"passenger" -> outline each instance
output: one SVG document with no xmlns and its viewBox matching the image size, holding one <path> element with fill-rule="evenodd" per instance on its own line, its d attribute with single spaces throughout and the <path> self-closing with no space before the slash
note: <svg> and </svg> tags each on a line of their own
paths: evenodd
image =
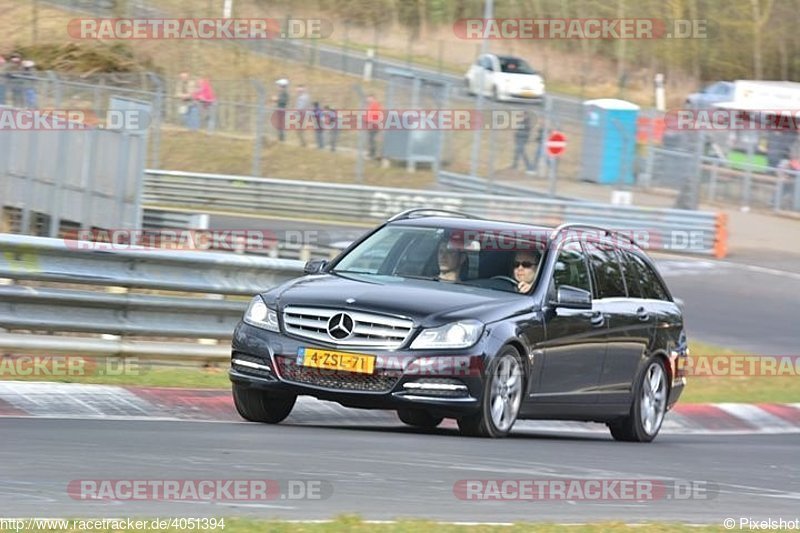
<svg viewBox="0 0 800 533">
<path fill-rule="evenodd" d="M 451 242 L 443 241 L 438 248 L 439 281 L 456 282 L 461 281 L 460 276 L 460 272 L 467 259 L 466 255 L 463 251 L 451 246 Z"/>
<path fill-rule="evenodd" d="M 513 276 L 517 283 L 517 292 L 522 293 L 528 293 L 531 289 L 536 276 L 539 259 L 533 252 L 517 252 L 514 259 L 513 268 Z"/>
</svg>

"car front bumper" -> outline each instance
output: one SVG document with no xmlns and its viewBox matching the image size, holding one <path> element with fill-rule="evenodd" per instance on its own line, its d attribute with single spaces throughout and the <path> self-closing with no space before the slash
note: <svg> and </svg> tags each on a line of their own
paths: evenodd
<svg viewBox="0 0 800 533">
<path fill-rule="evenodd" d="M 483 354 L 475 355 L 475 347 L 468 351 L 399 350 L 389 351 L 326 347 L 315 342 L 298 339 L 258 328 L 242 322 L 237 326 L 233 337 L 230 376 L 231 381 L 239 386 L 268 391 L 277 395 L 306 395 L 352 407 L 380 409 L 394 409 L 406 407 L 424 408 L 443 416 L 453 416 L 466 414 L 477 411 L 483 388 Z M 374 372 L 369 374 L 305 367 L 297 364 L 297 353 L 299 348 L 319 348 L 333 351 L 377 356 Z"/>
</svg>

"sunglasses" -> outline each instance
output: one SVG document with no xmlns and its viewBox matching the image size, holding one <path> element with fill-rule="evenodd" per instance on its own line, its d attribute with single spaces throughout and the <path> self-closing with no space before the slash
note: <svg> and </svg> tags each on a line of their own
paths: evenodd
<svg viewBox="0 0 800 533">
<path fill-rule="evenodd" d="M 521 266 L 524 268 L 532 268 L 535 264 L 534 262 L 528 261 L 514 261 L 513 266 L 514 264 L 514 268 L 517 268 Z"/>
</svg>

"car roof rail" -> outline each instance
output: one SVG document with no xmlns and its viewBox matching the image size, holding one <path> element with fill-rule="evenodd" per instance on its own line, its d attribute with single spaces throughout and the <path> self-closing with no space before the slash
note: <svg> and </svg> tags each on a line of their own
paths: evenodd
<svg viewBox="0 0 800 533">
<path fill-rule="evenodd" d="M 550 238 L 552 240 L 560 233 L 565 230 L 576 228 L 582 228 L 599 230 L 610 236 L 613 235 L 624 238 L 634 245 L 639 246 L 637 242 L 630 236 L 611 229 L 596 225 L 585 223 L 564 223 L 552 230 Z"/>
<path fill-rule="evenodd" d="M 435 213 L 453 215 L 464 218 L 475 219 L 480 219 L 480 217 L 457 211 L 433 208 L 411 208 L 395 215 L 388 219 L 387 222 L 391 222 L 413 218 L 413 215 L 426 212 L 431 213 Z"/>
</svg>

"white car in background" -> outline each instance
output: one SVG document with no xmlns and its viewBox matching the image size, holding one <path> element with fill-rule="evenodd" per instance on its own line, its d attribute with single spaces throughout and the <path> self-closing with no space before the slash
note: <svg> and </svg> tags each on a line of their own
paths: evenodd
<svg viewBox="0 0 800 533">
<path fill-rule="evenodd" d="M 483 94 L 497 101 L 532 102 L 540 102 L 545 94 L 545 83 L 541 74 L 535 70 L 524 60 L 517 57 L 489 54 L 479 56 L 475 63 L 471 65 L 465 76 L 467 92 L 472 95 L 477 94 L 481 86 L 481 78 L 483 78 Z"/>
</svg>

